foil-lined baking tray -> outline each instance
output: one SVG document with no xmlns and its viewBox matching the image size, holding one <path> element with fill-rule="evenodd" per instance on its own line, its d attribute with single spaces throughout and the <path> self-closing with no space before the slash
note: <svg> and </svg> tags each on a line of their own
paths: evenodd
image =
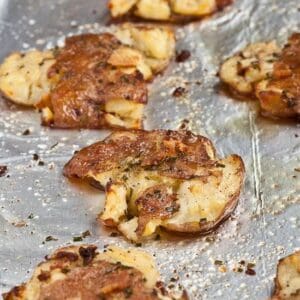
<svg viewBox="0 0 300 300">
<path fill-rule="evenodd" d="M 184 123 L 188 128 L 213 140 L 221 156 L 236 153 L 242 156 L 246 164 L 247 176 L 244 190 L 235 214 L 214 233 L 205 237 L 166 239 L 146 243 L 142 247 L 155 255 L 164 280 L 168 283 L 173 278 L 170 284 L 186 289 L 192 299 L 266 299 L 271 295 L 277 260 L 300 248 L 300 175 L 297 171 L 300 166 L 300 127 L 296 123 L 268 120 L 260 117 L 256 103 L 233 100 L 221 90 L 216 75 L 220 62 L 249 43 L 254 41 L 275 39 L 283 44 L 291 32 L 300 30 L 300 0 L 236 0 L 234 4 L 219 14 L 177 29 L 178 50 L 187 49 L 192 53 L 190 60 L 181 64 L 172 63 L 166 72 L 154 81 L 150 89 L 150 99 L 145 118 L 146 129 L 163 128 L 177 129 Z M 109 243 L 131 246 L 121 237 L 113 237 L 96 223 L 96 216 L 103 206 L 103 194 L 96 189 L 82 184 L 72 183 L 62 177 L 62 167 L 75 151 L 106 136 L 109 132 L 80 130 L 66 131 L 40 127 L 39 113 L 21 108 L 0 99 L 0 164 L 8 167 L 8 174 L 0 179 L 0 291 L 3 292 L 29 278 L 33 268 L 44 256 L 60 246 L 80 240 L 83 232 L 89 231 L 91 235 L 84 238 L 82 242 L 97 244 L 100 248 Z M 0 13 L 1 59 L 14 50 L 27 50 L 34 47 L 44 49 L 62 43 L 65 36 L 78 33 L 103 31 L 109 19 L 104 0 L 0 0 Z M 172 92 L 179 86 L 185 87 L 189 92 L 184 99 L 172 98 Z M 245 266 L 249 263 L 254 264 L 255 275 L 245 274 Z M 33 154 L 38 154 L 38 160 L 33 159 Z"/>
</svg>

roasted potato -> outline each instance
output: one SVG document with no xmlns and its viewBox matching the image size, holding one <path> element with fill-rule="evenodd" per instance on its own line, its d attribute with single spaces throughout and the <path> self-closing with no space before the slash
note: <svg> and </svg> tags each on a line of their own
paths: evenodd
<svg viewBox="0 0 300 300">
<path fill-rule="evenodd" d="M 50 81 L 54 81 L 55 85 L 51 91 L 47 100 L 43 103 L 39 104 L 39 107 L 47 110 L 46 116 L 43 120 L 43 124 L 54 127 L 65 128 L 94 128 L 113 127 L 140 128 L 142 125 L 142 117 L 143 107 L 147 102 L 147 90 L 146 83 L 141 73 L 136 70 L 130 73 L 126 73 L 108 62 L 114 63 L 117 60 L 113 56 L 117 50 L 122 49 L 122 44 L 115 36 L 106 33 L 104 34 L 86 34 L 72 37 L 66 39 L 65 47 L 59 50 L 55 58 L 57 62 L 49 69 L 49 77 Z M 53 119 L 48 117 L 48 109 L 52 112 Z M 133 59 L 127 63 L 131 66 Z M 134 56 L 130 52 L 129 56 Z M 128 56 L 124 57 L 129 60 Z"/>
<path fill-rule="evenodd" d="M 298 118 L 300 121 L 300 34 L 293 34 L 289 39 L 288 43 L 284 48 L 274 64 L 273 71 L 267 79 L 259 83 L 256 88 L 256 95 L 260 102 L 263 113 L 268 116 L 283 118 Z"/>
<path fill-rule="evenodd" d="M 255 93 L 255 85 L 262 80 L 266 79 L 273 72 L 273 65 L 279 54 L 280 49 L 275 42 L 271 42 L 267 43 L 258 43 L 247 46 L 245 49 L 238 54 L 226 60 L 222 65 L 220 71 L 220 77 L 222 81 L 230 86 L 235 91 L 240 94 L 245 94 L 250 96 Z"/>
<path fill-rule="evenodd" d="M 53 54 L 51 51 L 42 51 L 33 50 L 26 53 L 15 52 L 8 56 L 0 66 L 0 89 L 5 97 L 19 104 L 29 106 L 33 106 L 39 102 L 43 97 L 47 96 L 51 88 L 51 82 L 48 80 L 47 75 L 48 70 L 55 62 Z"/>
<path fill-rule="evenodd" d="M 275 281 L 275 290 L 273 295 L 272 300 L 300 300 L 300 251 L 295 253 L 284 258 L 280 260 L 277 269 L 277 273 Z"/>
<path fill-rule="evenodd" d="M 160 276 L 152 256 L 145 252 L 134 249 L 123 249 L 113 246 L 106 248 L 103 253 L 97 252 L 97 247 L 93 245 L 83 245 L 81 246 L 71 246 L 58 249 L 43 262 L 38 265 L 35 270 L 31 279 L 26 283 L 20 286 L 14 288 L 8 293 L 3 295 L 5 300 L 44 300 L 48 299 L 55 300 L 67 299 L 90 300 L 106 299 L 107 300 L 118 300 L 127 299 L 138 300 L 163 299 L 167 300 L 176 299 L 188 299 L 182 295 L 177 296 L 166 293 L 162 294 L 161 290 L 164 285 L 158 284 Z"/>
<path fill-rule="evenodd" d="M 243 95 L 249 98 L 255 98 L 259 100 L 262 114 L 268 117 L 283 118 L 300 118 L 300 57 L 300 34 L 293 34 L 289 39 L 288 43 L 282 50 L 277 46 L 275 42 L 252 44 L 238 54 L 229 59 L 222 64 L 220 71 L 220 78 L 225 83 L 235 92 L 240 95 Z"/>
<path fill-rule="evenodd" d="M 226 6 L 232 3 L 232 0 L 137 0 L 133 1 L 111 0 L 107 4 L 113 18 L 120 17 L 125 15 L 129 16 L 133 15 L 142 19 L 161 21 L 185 21 L 190 20 L 208 15 L 222 9 Z"/>
<path fill-rule="evenodd" d="M 146 81 L 151 79 L 168 65 L 175 51 L 175 39 L 173 30 L 168 27 L 136 26 L 127 24 L 115 29 L 115 34 L 85 34 L 71 37 L 66 39 L 64 47 L 55 51 L 55 55 L 50 51 L 32 51 L 24 54 L 14 53 L 7 58 L 0 67 L 0 89 L 6 97 L 14 102 L 37 107 L 42 111 L 42 125 L 60 128 L 118 128 L 137 129 L 142 128 L 143 109 L 147 102 L 148 93 Z"/>
<path fill-rule="evenodd" d="M 99 218 L 104 225 L 118 228 L 128 239 L 136 242 L 152 236 L 161 227 L 174 232 L 195 233 L 205 233 L 210 232 L 232 213 L 237 204 L 244 177 L 244 167 L 242 159 L 236 155 L 232 155 L 224 159 L 218 159 L 215 155 L 215 150 L 211 142 L 206 138 L 194 135 L 189 132 L 181 132 L 158 130 L 154 131 L 132 131 L 116 132 L 103 141 L 90 146 L 78 152 L 66 165 L 64 169 L 65 176 L 92 180 L 98 182 L 106 193 L 105 207 Z"/>
</svg>

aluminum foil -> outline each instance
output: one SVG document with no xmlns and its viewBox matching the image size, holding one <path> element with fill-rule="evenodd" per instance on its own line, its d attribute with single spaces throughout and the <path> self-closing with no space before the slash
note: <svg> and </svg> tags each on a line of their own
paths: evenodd
<svg viewBox="0 0 300 300">
<path fill-rule="evenodd" d="M 300 174 L 295 169 L 300 168 L 300 124 L 267 120 L 259 116 L 257 103 L 234 100 L 219 89 L 219 82 L 216 74 L 221 61 L 251 42 L 274 39 L 283 44 L 291 32 L 299 30 L 300 6 L 299 0 L 236 0 L 235 4 L 215 16 L 177 29 L 178 50 L 187 49 L 192 53 L 190 60 L 181 64 L 173 63 L 163 75 L 156 79 L 150 88 L 150 100 L 146 112 L 145 123 L 146 129 L 163 128 L 177 129 L 184 120 L 188 120 L 187 127 L 212 139 L 222 157 L 235 152 L 242 156 L 246 164 L 247 174 L 244 190 L 235 214 L 214 233 L 206 237 L 165 239 L 147 242 L 142 248 L 155 254 L 163 279 L 168 283 L 171 278 L 176 278 L 189 293 L 191 299 L 267 299 L 272 292 L 277 260 L 300 248 Z M 40 117 L 37 112 L 21 108 L 1 99 L 0 104 L 0 164 L 8 167 L 8 176 L 0 177 L 0 291 L 4 292 L 28 279 L 35 265 L 56 248 L 70 243 L 88 229 L 92 235 L 83 239 L 83 243 L 96 243 L 101 248 L 106 244 L 114 243 L 125 246 L 131 246 L 121 237 L 113 237 L 96 223 L 96 216 L 103 206 L 103 194 L 96 189 L 83 184 L 69 182 L 61 174 L 63 166 L 75 151 L 106 136 L 109 132 L 80 130 L 66 131 L 40 127 Z M 100 32 L 109 19 L 104 0 L 0 0 L 0 13 L 1 59 L 14 50 L 27 50 L 35 47 L 43 49 L 62 43 L 66 35 L 84 32 Z M 240 261 L 255 263 L 255 275 L 251 276 L 236 270 Z M 188 93 L 184 99 L 173 98 L 172 93 L 177 86 L 185 86 Z M 33 154 L 38 154 L 39 160 L 33 160 Z"/>
</svg>

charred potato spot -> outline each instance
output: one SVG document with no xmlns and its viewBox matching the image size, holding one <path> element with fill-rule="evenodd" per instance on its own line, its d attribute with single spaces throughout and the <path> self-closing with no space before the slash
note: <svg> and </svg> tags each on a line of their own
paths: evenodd
<svg viewBox="0 0 300 300">
<path fill-rule="evenodd" d="M 0 67 L 0 89 L 4 96 L 16 103 L 28 106 L 35 106 L 42 98 L 48 94 L 51 88 L 51 84 L 47 77 L 47 71 L 55 62 L 53 55 L 51 51 L 39 52 L 41 51 L 33 50 L 35 51 L 30 51 L 24 54 L 18 53 L 14 53 L 6 58 Z"/>
<path fill-rule="evenodd" d="M 125 131 L 115 133 L 103 141 L 86 148 L 77 153 L 64 168 L 64 174 L 68 177 L 91 178 L 99 182 L 101 186 L 106 187 L 106 200 L 104 212 L 100 215 L 100 220 L 107 226 L 117 227 L 129 240 L 137 241 L 152 236 L 160 227 L 177 232 L 200 232 L 205 233 L 212 230 L 231 214 L 237 204 L 244 177 L 244 167 L 241 158 L 235 155 L 230 156 L 226 159 L 220 160 L 215 157 L 215 151 L 210 141 L 200 136 L 196 136 L 188 132 L 158 131 Z"/>
<path fill-rule="evenodd" d="M 275 281 L 275 290 L 273 295 L 272 300 L 296 300 L 300 299 L 300 253 L 299 251 L 287 257 L 280 260 L 277 269 L 277 275 Z"/>
<path fill-rule="evenodd" d="M 123 0 L 111 0 L 107 3 L 113 17 L 118 17 L 126 15 L 134 15 L 140 18 L 159 21 L 184 21 L 200 17 L 211 14 L 218 10 L 220 10 L 232 3 L 232 0 L 140 0 L 124 2 Z"/>
<path fill-rule="evenodd" d="M 25 284 L 19 287 L 16 287 L 8 293 L 3 295 L 5 300 L 17 300 L 28 299 L 32 300 L 43 299 L 80 299 L 84 300 L 109 299 L 148 299 L 161 299 L 162 295 L 160 289 L 156 288 L 156 284 L 159 280 L 159 274 L 152 256 L 144 252 L 133 249 L 127 250 L 112 246 L 109 246 L 104 253 L 97 253 L 97 246 L 89 245 L 84 245 L 79 247 L 73 246 L 59 249 L 52 254 L 48 259 L 37 266 L 31 279 Z M 167 293 L 163 299 L 184 299 L 182 295 L 176 297 Z M 79 259 L 75 260 L 71 258 L 75 256 Z"/>
</svg>

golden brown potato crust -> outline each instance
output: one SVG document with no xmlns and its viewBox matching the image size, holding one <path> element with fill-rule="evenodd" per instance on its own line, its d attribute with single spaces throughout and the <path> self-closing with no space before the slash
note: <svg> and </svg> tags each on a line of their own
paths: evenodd
<svg viewBox="0 0 300 300">
<path fill-rule="evenodd" d="M 283 49 L 281 54 L 278 59 L 274 64 L 273 74 L 267 80 L 264 88 L 258 88 L 256 94 L 260 101 L 261 106 L 264 112 L 267 114 L 279 117 L 288 118 L 300 117 L 300 33 L 295 33 L 290 37 L 288 42 Z"/>
<path fill-rule="evenodd" d="M 128 161 L 125 160 L 130 158 L 132 167 L 136 165 L 146 168 L 156 169 L 162 174 L 173 176 L 177 178 L 189 178 L 193 176 L 195 171 L 194 165 L 204 162 L 214 157 L 215 150 L 211 142 L 205 137 L 193 135 L 191 132 L 182 132 L 158 130 L 150 131 L 134 130 L 125 135 L 121 132 L 117 132 L 111 135 L 103 141 L 94 144 L 81 150 L 68 162 L 64 168 L 64 174 L 68 177 L 87 178 L 91 173 L 97 174 L 117 168 L 128 168 Z"/>
<path fill-rule="evenodd" d="M 109 126 L 104 116 L 104 105 L 108 102 L 114 100 L 126 100 L 145 104 L 147 101 L 147 91 L 146 84 L 142 75 L 138 72 L 131 74 L 126 74 L 119 69 L 115 68 L 107 62 L 114 51 L 122 45 L 112 34 L 87 34 L 76 36 L 66 39 L 66 46 L 57 52 L 56 59 L 56 63 L 50 68 L 49 73 L 50 79 L 57 83 L 51 92 L 48 101 L 39 105 L 49 107 L 53 114 L 53 118 L 50 125 L 46 119 L 43 124 L 61 128 L 101 128 Z"/>
<path fill-rule="evenodd" d="M 277 267 L 277 273 L 275 281 L 275 288 L 272 300 L 300 300 L 300 250 L 280 260 Z"/>
<path fill-rule="evenodd" d="M 46 261 L 39 264 L 33 276 L 29 282 L 19 287 L 15 287 L 8 293 L 3 295 L 5 300 L 65 300 L 69 299 L 92 300 L 121 300 L 125 299 L 136 300 L 156 300 L 161 299 L 161 289 L 164 285 L 160 283 L 155 286 L 155 282 L 150 284 L 145 277 L 148 275 L 132 266 L 139 260 L 149 267 L 154 268 L 152 259 L 148 254 L 135 250 L 126 250 L 113 247 L 109 247 L 105 250 L 116 254 L 105 253 L 101 254 L 96 251 L 97 247 L 93 245 L 84 245 L 79 247 L 71 246 L 56 250 Z M 166 300 L 174 299 L 170 297 L 166 291 Z M 177 299 L 188 299 L 180 296 Z M 146 266 L 138 266 L 142 269 Z"/>
<path fill-rule="evenodd" d="M 104 140 L 79 151 L 64 167 L 64 175 L 70 178 L 78 178 L 90 180 L 105 190 L 106 198 L 104 210 L 98 219 L 106 226 L 118 228 L 128 239 L 136 242 L 153 235 L 160 226 L 171 231 L 189 233 L 208 233 L 214 229 L 231 214 L 237 205 L 244 178 L 244 167 L 242 159 L 236 155 L 232 155 L 222 160 L 215 157 L 215 150 L 211 142 L 206 138 L 194 135 L 190 132 L 184 131 L 180 132 L 159 130 L 151 131 L 134 130 L 136 131 L 120 131 L 114 133 Z"/>
</svg>

